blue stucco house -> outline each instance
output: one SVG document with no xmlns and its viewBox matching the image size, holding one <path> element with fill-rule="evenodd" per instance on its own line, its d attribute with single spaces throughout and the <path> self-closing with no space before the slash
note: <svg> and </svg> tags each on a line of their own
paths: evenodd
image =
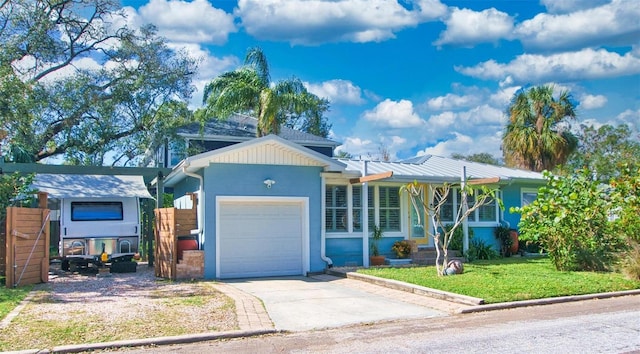
<svg viewBox="0 0 640 354">
<path fill-rule="evenodd" d="M 382 252 L 390 255 L 392 242 L 402 239 L 414 240 L 421 247 L 433 247 L 433 241 L 428 235 L 433 229 L 426 214 L 418 218 L 406 193 L 399 193 L 401 185 L 415 181 L 425 185 L 459 182 L 463 165 L 470 178 L 499 178 L 492 186 L 498 188 L 506 209 L 502 211 L 496 203 L 481 207 L 469 219 L 469 227 L 474 229 L 474 237 L 498 247 L 493 232 L 496 226 L 506 223 L 515 228 L 520 216 L 508 212 L 510 206 L 520 206 L 534 198 L 538 189 L 544 182 L 542 175 L 538 173 L 435 156 L 423 156 L 400 162 L 388 162 L 339 159 L 332 157 L 331 141 L 297 132 L 291 133 L 284 129 L 280 134 L 257 138 L 248 135 L 229 144 L 211 142 L 230 138 L 204 134 L 215 147 L 209 151 L 184 158 L 172 166 L 173 170 L 164 180 L 165 186 L 173 188 L 176 208 L 192 208 L 191 192 L 197 194 L 198 228 L 198 242 L 205 255 L 204 278 L 211 279 L 294 275 L 321 272 L 331 266 L 355 265 L 369 266 L 369 235 L 374 225 L 380 225 L 385 236 L 380 246 Z M 458 206 L 458 197 L 454 192 L 446 203 L 453 216 Z M 390 177 L 367 181 L 361 177 L 392 172 Z M 249 118 L 241 117 L 246 131 Z"/>
</svg>

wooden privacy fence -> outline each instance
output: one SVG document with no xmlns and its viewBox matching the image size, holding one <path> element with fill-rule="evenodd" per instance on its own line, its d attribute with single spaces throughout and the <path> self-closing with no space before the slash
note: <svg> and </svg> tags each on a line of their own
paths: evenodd
<svg viewBox="0 0 640 354">
<path fill-rule="evenodd" d="M 6 220 L 4 221 L 0 221 L 0 276 L 6 276 L 6 224 Z"/>
<path fill-rule="evenodd" d="M 44 282 L 48 282 L 49 260 L 50 226 L 49 220 L 50 210 L 43 208 L 25 208 L 7 207 L 5 253 L 6 287 L 13 287 Z M 44 204 L 46 206 L 46 197 Z"/>
<path fill-rule="evenodd" d="M 191 236 L 191 230 L 197 229 L 197 217 L 195 196 L 191 196 L 194 200 L 192 209 L 161 208 L 154 210 L 155 214 L 155 240 L 156 244 L 155 257 L 155 274 L 159 277 L 170 279 L 184 278 L 182 273 L 176 270 L 183 267 L 178 267 L 179 236 Z"/>
</svg>

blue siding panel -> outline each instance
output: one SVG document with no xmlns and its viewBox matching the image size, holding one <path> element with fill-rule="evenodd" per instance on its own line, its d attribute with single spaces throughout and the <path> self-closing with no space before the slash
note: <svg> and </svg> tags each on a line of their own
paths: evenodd
<svg viewBox="0 0 640 354">
<path fill-rule="evenodd" d="M 199 189 L 199 183 L 197 179 L 192 177 L 187 177 L 182 181 L 178 184 L 173 187 L 174 200 L 189 193 L 197 192 Z"/>
<path fill-rule="evenodd" d="M 334 266 L 363 266 L 362 257 L 362 239 L 358 238 L 332 238 L 326 240 L 326 256 L 333 261 Z"/>
<path fill-rule="evenodd" d="M 309 224 L 310 272 L 317 272 L 326 269 L 326 264 L 320 257 L 321 203 L 321 179 L 320 174 L 323 168 L 317 167 L 263 165 L 216 164 L 205 168 L 205 203 L 207 207 L 205 211 L 205 240 L 204 244 L 205 258 L 205 279 L 213 279 L 216 275 L 215 245 L 216 217 L 216 196 L 258 196 L 281 197 L 309 197 Z M 263 182 L 267 178 L 277 181 L 271 188 L 267 188 Z"/>
<path fill-rule="evenodd" d="M 502 187 L 503 197 L 503 203 L 505 207 L 504 214 L 504 220 L 508 222 L 510 228 L 514 229 L 518 229 L 518 224 L 520 221 L 520 214 L 516 213 L 512 213 L 509 211 L 510 207 L 521 207 L 521 192 L 523 188 L 537 189 L 543 185 L 544 181 L 539 184 L 515 184 L 509 185 Z"/>
<path fill-rule="evenodd" d="M 481 241 L 490 246 L 495 250 L 499 252 L 500 246 L 498 241 L 495 236 L 495 227 L 473 227 L 473 240 L 477 240 Z"/>
<path fill-rule="evenodd" d="M 327 249 L 326 254 L 333 262 L 334 266 L 340 267 L 343 266 L 363 266 L 362 242 L 362 238 L 328 238 L 326 242 Z M 393 242 L 404 239 L 401 237 L 385 237 L 379 241 L 379 248 L 380 254 L 385 256 L 388 258 L 396 258 L 395 254 L 391 249 Z M 366 249 L 367 257 L 370 253 L 370 249 Z"/>
</svg>

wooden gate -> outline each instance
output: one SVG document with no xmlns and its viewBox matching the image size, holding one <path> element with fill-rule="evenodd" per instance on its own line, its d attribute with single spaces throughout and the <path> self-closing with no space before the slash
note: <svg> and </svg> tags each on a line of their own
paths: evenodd
<svg viewBox="0 0 640 354">
<path fill-rule="evenodd" d="M 7 211 L 6 226 L 6 245 L 5 249 L 6 261 L 6 287 L 13 287 L 44 282 L 48 282 L 49 260 L 50 226 L 49 220 L 50 210 L 43 208 L 26 208 L 8 207 Z"/>
<path fill-rule="evenodd" d="M 175 237 L 175 217 L 174 208 L 162 208 L 160 209 L 155 209 L 155 240 L 156 244 L 155 255 L 155 276 L 168 279 L 175 279 L 176 266 L 177 262 L 177 237 Z"/>
<path fill-rule="evenodd" d="M 155 272 L 156 276 L 174 280 L 178 277 L 176 269 L 178 262 L 178 236 L 189 236 L 191 231 L 197 227 L 197 219 L 195 206 L 193 209 L 185 209 L 167 208 L 155 209 L 155 239 L 156 243 L 155 262 Z"/>
</svg>

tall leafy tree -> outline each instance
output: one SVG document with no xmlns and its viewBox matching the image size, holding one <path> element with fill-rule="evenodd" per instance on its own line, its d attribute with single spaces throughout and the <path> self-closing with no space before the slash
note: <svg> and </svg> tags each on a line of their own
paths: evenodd
<svg viewBox="0 0 640 354">
<path fill-rule="evenodd" d="M 236 70 L 224 73 L 205 86 L 203 100 L 204 108 L 196 113 L 201 120 L 216 119 L 225 119 L 235 113 L 241 113 L 253 115 L 258 119 L 257 136 L 263 136 L 272 133 L 276 134 L 280 132 L 280 127 L 284 125 L 324 137 L 328 135 L 330 126 L 323 115 L 328 109 L 328 101 L 317 97 L 308 91 L 299 79 L 295 78 L 279 81 L 275 83 L 271 82 L 267 59 L 261 48 L 250 48 L 246 54 L 244 66 Z"/>
<path fill-rule="evenodd" d="M 114 164 L 127 165 L 140 163 L 146 153 L 154 150 L 164 137 L 192 118 L 185 104 L 193 91 L 191 80 L 196 68 L 195 62 L 184 53 L 170 50 L 151 24 L 135 31 L 117 23 L 125 23 L 125 16 L 116 0 L 7 0 L 0 3 L 0 128 L 8 133 L 2 142 L 5 158 L 16 161 L 38 161 L 52 157 L 64 157 L 67 163 L 103 165 L 109 158 Z"/>
<path fill-rule="evenodd" d="M 640 137 L 637 133 L 633 133 L 629 126 L 625 124 L 616 126 L 608 125 L 604 125 L 598 128 L 593 126 L 581 125 L 581 129 L 578 134 L 579 144 L 575 152 L 569 157 L 565 169 L 571 172 L 576 169 L 585 168 L 592 172 L 597 179 L 603 183 L 608 183 L 611 179 L 619 176 L 624 166 L 634 170 L 640 169 Z"/>
<path fill-rule="evenodd" d="M 553 86 L 538 86 L 521 90 L 515 94 L 507 111 L 509 119 L 503 137 L 503 147 L 504 160 L 507 166 L 527 169 L 534 171 L 552 170 L 557 166 L 566 162 L 568 157 L 575 149 L 577 145 L 577 139 L 569 130 L 568 122 L 576 118 L 575 105 L 568 91 L 561 91 L 558 97 L 554 97 Z"/>
<path fill-rule="evenodd" d="M 502 164 L 499 159 L 488 153 L 478 153 L 467 155 L 457 153 L 453 153 L 451 156 L 453 159 L 464 160 L 475 162 L 488 164 L 492 165 L 501 166 Z"/>
</svg>

